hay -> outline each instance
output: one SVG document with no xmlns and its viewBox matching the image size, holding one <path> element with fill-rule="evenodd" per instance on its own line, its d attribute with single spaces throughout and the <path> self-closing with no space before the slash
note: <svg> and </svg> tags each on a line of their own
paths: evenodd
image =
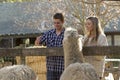
<svg viewBox="0 0 120 80">
<path fill-rule="evenodd" d="M 46 80 L 46 57 L 44 56 L 26 56 L 25 61 L 26 61 L 26 65 L 27 65 L 33 69 L 38 76 L 38 78 L 42 80 Z M 17 56 L 16 58 L 17 64 L 20 64 L 20 57 Z"/>
</svg>

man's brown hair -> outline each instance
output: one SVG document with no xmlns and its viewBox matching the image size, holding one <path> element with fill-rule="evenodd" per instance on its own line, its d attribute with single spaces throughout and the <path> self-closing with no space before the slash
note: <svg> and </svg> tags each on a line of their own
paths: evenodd
<svg viewBox="0 0 120 80">
<path fill-rule="evenodd" d="M 53 19 L 60 19 L 63 23 L 64 21 L 64 17 L 62 13 L 56 13 L 55 15 L 54 13 Z"/>
</svg>

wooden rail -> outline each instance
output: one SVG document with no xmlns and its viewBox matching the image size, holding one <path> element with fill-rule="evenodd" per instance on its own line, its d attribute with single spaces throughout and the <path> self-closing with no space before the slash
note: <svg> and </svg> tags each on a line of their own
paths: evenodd
<svg viewBox="0 0 120 80">
<path fill-rule="evenodd" d="M 19 49 L 11 48 L 4 48 L 0 49 L 0 54 L 1 58 L 3 56 L 63 56 L 63 48 L 59 48 L 55 47 L 57 48 L 17 48 Z M 110 56 L 111 55 L 120 56 L 120 46 L 100 46 L 102 47 L 98 46 L 93 46 L 91 47 L 83 47 L 83 51 L 82 51 L 85 56 L 90 56 L 90 55 L 94 56 L 98 55 L 96 56 L 100 56 L 107 55 L 105 56 L 109 55 Z"/>
<path fill-rule="evenodd" d="M 14 57 L 19 56 L 21 57 L 21 64 L 25 64 L 26 60 L 25 62 L 25 56 L 63 56 L 64 52 L 63 53 L 63 48 L 59 48 L 55 47 L 57 48 L 4 48 L 0 49 L 0 56 L 3 57 L 5 56 L 12 57 L 10 56 Z M 83 47 L 83 54 L 86 56 L 92 56 L 90 55 L 95 56 L 100 56 L 107 55 L 105 56 L 109 55 L 108 56 L 112 55 L 116 56 L 120 56 L 120 46 L 100 46 L 102 47 L 98 46 L 92 46 L 90 47 Z M 107 72 L 115 72 L 120 70 L 117 69 L 113 69 L 111 70 L 109 69 L 104 70 Z"/>
</svg>

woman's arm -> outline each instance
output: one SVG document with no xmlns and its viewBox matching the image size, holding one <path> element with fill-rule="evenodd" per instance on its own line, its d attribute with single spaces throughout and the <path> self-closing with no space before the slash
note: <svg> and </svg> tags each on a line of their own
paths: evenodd
<svg viewBox="0 0 120 80">
<path fill-rule="evenodd" d="M 98 46 L 108 46 L 108 42 L 105 34 L 100 34 L 98 40 Z"/>
</svg>

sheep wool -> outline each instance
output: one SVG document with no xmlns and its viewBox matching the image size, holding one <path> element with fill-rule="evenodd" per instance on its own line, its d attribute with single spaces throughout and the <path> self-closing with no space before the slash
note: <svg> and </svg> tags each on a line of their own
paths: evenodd
<svg viewBox="0 0 120 80">
<path fill-rule="evenodd" d="M 65 63 L 65 69 L 60 78 L 60 80 L 100 80 L 94 68 L 91 64 L 87 63 L 84 62 L 84 58 L 82 52 L 82 40 L 80 35 L 79 35 L 77 30 L 72 28 L 67 28 L 65 31 L 64 35 L 63 44 L 64 53 Z"/>
</svg>

